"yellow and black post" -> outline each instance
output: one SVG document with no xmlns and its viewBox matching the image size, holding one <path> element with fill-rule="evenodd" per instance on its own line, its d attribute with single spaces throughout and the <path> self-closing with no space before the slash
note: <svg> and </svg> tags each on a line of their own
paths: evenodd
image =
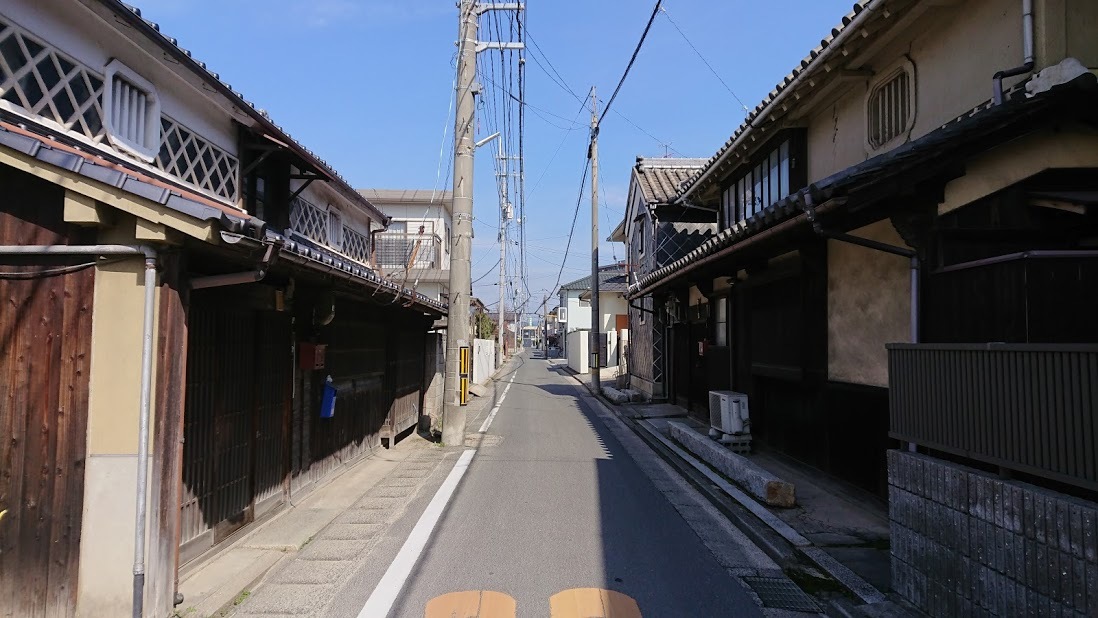
<svg viewBox="0 0 1098 618">
<path fill-rule="evenodd" d="M 471 350 L 469 346 L 461 346 L 459 349 L 459 402 L 461 406 L 466 406 L 468 401 L 470 370 L 471 368 Z"/>
</svg>

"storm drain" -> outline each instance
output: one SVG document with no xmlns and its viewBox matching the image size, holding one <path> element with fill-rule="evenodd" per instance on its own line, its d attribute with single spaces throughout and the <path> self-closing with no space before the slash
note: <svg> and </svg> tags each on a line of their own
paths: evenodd
<svg viewBox="0 0 1098 618">
<path fill-rule="evenodd" d="M 819 612 L 820 608 L 811 598 L 789 579 L 781 577 L 746 576 L 741 579 L 758 595 L 764 607 L 807 612 Z"/>
</svg>

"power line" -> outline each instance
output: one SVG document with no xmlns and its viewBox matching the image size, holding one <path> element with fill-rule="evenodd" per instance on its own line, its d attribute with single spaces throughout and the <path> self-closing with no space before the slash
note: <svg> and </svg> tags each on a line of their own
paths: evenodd
<svg viewBox="0 0 1098 618">
<path fill-rule="evenodd" d="M 614 101 L 621 89 L 640 51 L 650 29 L 661 7 L 662 0 L 657 0 L 647 23 L 627 65 L 620 79 L 611 96 L 598 119 L 596 127 L 600 124 L 610 109 Z"/>
<path fill-rule="evenodd" d="M 470 283 L 475 284 L 490 274 L 494 273 L 496 268 L 500 264 L 500 260 L 496 260 L 498 261 L 483 275 L 479 277 Z"/>
<path fill-rule="evenodd" d="M 667 19 L 695 53 L 709 69 L 713 74 L 729 93 L 739 104 L 745 112 L 749 112 L 750 110 L 731 88 L 691 41 L 675 21 L 671 17 L 669 13 L 666 9 L 661 7 L 660 9 Z"/>
</svg>

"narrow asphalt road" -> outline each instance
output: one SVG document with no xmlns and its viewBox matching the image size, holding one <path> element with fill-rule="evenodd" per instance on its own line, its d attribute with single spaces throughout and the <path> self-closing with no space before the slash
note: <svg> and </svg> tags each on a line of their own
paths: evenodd
<svg viewBox="0 0 1098 618">
<path fill-rule="evenodd" d="M 573 379 L 559 374 L 546 360 L 525 356 L 514 360 L 514 381 L 466 472 L 392 607 L 389 617 L 454 616 L 450 607 L 463 602 L 504 608 L 503 616 L 591 616 L 584 604 L 616 604 L 617 616 L 630 616 L 632 600 L 643 616 L 754 616 L 762 614 L 727 566 L 721 562 L 623 446 L 594 408 L 595 404 Z M 349 580 L 340 594 L 332 615 L 356 616 L 378 584 L 384 565 L 378 565 Z M 725 543 L 732 562 L 753 549 Z M 505 374 L 496 389 L 498 398 L 511 376 Z M 506 610 L 513 599 L 516 614 Z M 481 594 L 474 591 L 491 591 L 505 595 Z"/>
</svg>

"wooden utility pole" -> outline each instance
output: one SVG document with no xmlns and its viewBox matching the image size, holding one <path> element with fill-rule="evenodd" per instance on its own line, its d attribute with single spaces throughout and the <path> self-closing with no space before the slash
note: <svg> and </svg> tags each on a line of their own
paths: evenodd
<svg viewBox="0 0 1098 618">
<path fill-rule="evenodd" d="M 600 372 L 601 358 L 601 317 L 599 303 L 599 239 L 598 204 L 598 135 L 599 131 L 595 87 L 591 87 L 591 142 L 589 152 L 592 170 L 591 214 L 592 228 L 592 245 L 591 294 L 591 362 L 592 384 L 596 393 L 601 393 L 601 376 Z"/>
</svg>

